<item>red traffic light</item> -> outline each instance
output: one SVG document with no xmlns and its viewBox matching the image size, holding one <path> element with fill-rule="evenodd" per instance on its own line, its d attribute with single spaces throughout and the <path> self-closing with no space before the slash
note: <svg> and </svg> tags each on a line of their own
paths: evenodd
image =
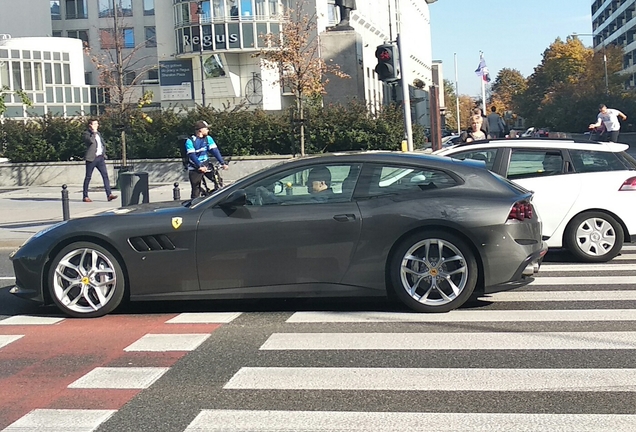
<svg viewBox="0 0 636 432">
<path fill-rule="evenodd" d="M 390 51 L 386 49 L 380 49 L 378 55 L 378 59 L 383 61 L 387 61 L 391 60 L 392 56 L 391 51 Z"/>
</svg>

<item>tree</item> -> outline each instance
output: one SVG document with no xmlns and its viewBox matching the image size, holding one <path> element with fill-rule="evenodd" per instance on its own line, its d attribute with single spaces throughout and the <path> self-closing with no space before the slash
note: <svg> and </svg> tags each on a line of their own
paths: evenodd
<svg viewBox="0 0 636 432">
<path fill-rule="evenodd" d="M 496 106 L 498 111 L 514 111 L 514 100 L 524 93 L 527 88 L 527 84 L 526 80 L 520 72 L 515 69 L 504 68 L 499 71 L 491 89 L 491 97 L 490 104 Z"/>
<path fill-rule="evenodd" d="M 32 107 L 33 103 L 30 99 L 25 91 L 21 89 L 17 89 L 12 92 L 8 86 L 2 86 L 0 89 L 0 116 L 4 114 L 7 110 L 5 101 L 5 97 L 12 93 L 13 93 L 19 97 L 23 105 L 30 107 Z"/>
<path fill-rule="evenodd" d="M 124 26 L 123 18 L 124 14 L 121 4 L 121 0 L 111 0 L 113 7 L 111 12 L 113 27 L 106 29 L 100 29 L 100 34 L 102 50 L 94 53 L 89 47 L 85 47 L 86 51 L 99 74 L 99 86 L 105 89 L 107 97 L 106 114 L 114 117 L 116 126 L 120 131 L 122 168 L 127 165 L 126 127 L 129 127 L 134 116 L 138 115 L 147 121 L 153 121 L 140 109 L 151 103 L 153 95 L 150 91 L 140 94 L 137 84 L 142 80 L 147 72 L 156 66 L 143 64 L 151 57 L 140 55 L 141 49 L 145 47 L 147 41 L 136 45 L 125 37 L 128 30 Z"/>
<path fill-rule="evenodd" d="M 316 14 L 309 15 L 302 13 L 302 7 L 299 3 L 296 10 L 287 10 L 281 34 L 270 33 L 264 36 L 268 48 L 262 50 L 254 56 L 264 59 L 264 66 L 271 69 L 277 69 L 281 75 L 277 83 L 292 91 L 296 102 L 296 113 L 300 126 L 300 145 L 301 155 L 305 155 L 305 127 L 304 104 L 307 98 L 318 98 L 325 93 L 325 87 L 328 82 L 324 75 L 329 73 L 341 78 L 348 78 L 347 74 L 343 73 L 337 65 L 327 63 L 319 56 L 320 49 L 319 40 L 316 28 Z"/>
</svg>

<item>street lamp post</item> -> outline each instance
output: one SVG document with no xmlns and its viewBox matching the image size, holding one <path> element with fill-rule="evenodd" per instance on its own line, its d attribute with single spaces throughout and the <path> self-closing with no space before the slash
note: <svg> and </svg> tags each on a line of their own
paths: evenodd
<svg viewBox="0 0 636 432">
<path fill-rule="evenodd" d="M 600 34 L 603 54 L 604 71 L 606 95 L 609 95 L 608 70 L 607 67 L 607 59 L 605 47 L 605 39 L 602 34 Z M 590 33 L 577 33 L 575 32 L 570 35 L 575 37 L 582 36 L 586 36 L 595 37 L 599 35 Z"/>
<path fill-rule="evenodd" d="M 205 88 L 204 81 L 205 75 L 204 71 L 203 50 L 203 46 L 204 40 L 203 33 L 202 20 L 203 16 L 202 1 L 199 0 L 197 10 L 199 29 L 199 54 L 201 74 L 201 86 L 202 106 L 206 107 L 205 94 Z"/>
</svg>

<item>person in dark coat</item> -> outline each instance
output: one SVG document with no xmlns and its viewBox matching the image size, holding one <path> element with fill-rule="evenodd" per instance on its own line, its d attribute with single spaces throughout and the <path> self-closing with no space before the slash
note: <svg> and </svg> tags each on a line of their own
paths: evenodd
<svg viewBox="0 0 636 432">
<path fill-rule="evenodd" d="M 107 168 L 105 163 L 106 157 L 106 144 L 98 130 L 99 124 L 95 118 L 88 121 L 88 128 L 83 134 L 83 140 L 86 147 L 85 159 L 86 165 L 86 173 L 83 185 L 83 202 L 92 202 L 88 195 L 89 186 L 94 169 L 97 168 L 102 177 L 107 198 L 110 202 L 118 197 L 112 193 L 108 176 Z"/>
</svg>

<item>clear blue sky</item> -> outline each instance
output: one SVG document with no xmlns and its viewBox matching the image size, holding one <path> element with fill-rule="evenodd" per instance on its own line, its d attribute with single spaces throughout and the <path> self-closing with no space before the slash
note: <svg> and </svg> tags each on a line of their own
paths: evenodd
<svg viewBox="0 0 636 432">
<path fill-rule="evenodd" d="M 432 48 L 433 59 L 443 61 L 444 78 L 455 82 L 454 53 L 457 53 L 457 69 L 459 93 L 474 96 L 481 96 L 481 88 L 479 79 L 474 72 L 479 63 L 479 52 L 482 50 L 493 81 L 502 68 L 518 69 L 526 79 L 541 62 L 543 53 L 558 36 L 563 40 L 571 33 L 592 33 L 591 16 L 591 0 L 488 0 L 484 1 L 466 0 L 438 0 L 430 5 Z M 581 36 L 582 42 L 588 46 L 592 46 L 592 38 Z"/>
</svg>

